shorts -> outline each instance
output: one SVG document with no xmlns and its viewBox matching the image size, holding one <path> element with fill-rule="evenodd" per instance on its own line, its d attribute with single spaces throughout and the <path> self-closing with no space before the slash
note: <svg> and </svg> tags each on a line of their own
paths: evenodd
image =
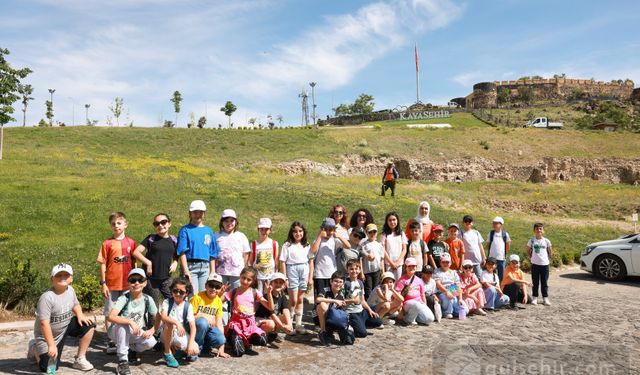
<svg viewBox="0 0 640 375">
<path fill-rule="evenodd" d="M 122 295 L 127 291 L 111 291 L 109 292 L 109 296 L 108 298 L 104 298 L 104 305 L 103 314 L 106 318 L 110 313 L 110 312 L 115 304 L 115 303 L 121 295 Z"/>
<path fill-rule="evenodd" d="M 300 263 L 296 264 L 286 265 L 286 270 L 288 282 L 288 289 L 295 291 L 299 290 L 302 291 L 306 291 L 307 287 L 309 272 L 309 267 L 308 263 Z"/>
</svg>

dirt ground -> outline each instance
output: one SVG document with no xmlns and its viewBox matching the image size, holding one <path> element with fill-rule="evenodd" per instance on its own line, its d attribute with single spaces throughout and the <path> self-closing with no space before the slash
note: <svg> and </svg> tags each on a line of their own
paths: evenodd
<svg viewBox="0 0 640 375">
<path fill-rule="evenodd" d="M 324 348 L 319 345 L 316 335 L 289 337 L 277 347 L 255 349 L 257 354 L 233 359 L 204 358 L 175 370 L 165 366 L 157 352 L 142 353 L 142 365 L 131 368 L 134 374 L 216 373 L 221 374 L 243 373 L 258 374 L 313 373 L 318 374 L 340 373 L 429 374 L 640 374 L 640 278 L 632 278 L 616 283 L 603 282 L 576 268 L 551 271 L 550 292 L 552 307 L 527 305 L 524 310 L 501 310 L 485 317 L 473 316 L 464 321 L 448 320 L 425 327 L 387 327 L 370 331 L 371 335 L 349 347 Z M 0 331 L 0 372 L 10 374 L 33 373 L 37 368 L 26 360 L 26 345 L 32 334 L 30 330 Z M 97 367 L 91 374 L 115 373 L 115 357 L 103 354 L 104 332 L 98 332 L 87 358 Z M 60 374 L 77 374 L 81 372 L 70 368 L 76 348 L 71 341 L 65 348 Z"/>
</svg>

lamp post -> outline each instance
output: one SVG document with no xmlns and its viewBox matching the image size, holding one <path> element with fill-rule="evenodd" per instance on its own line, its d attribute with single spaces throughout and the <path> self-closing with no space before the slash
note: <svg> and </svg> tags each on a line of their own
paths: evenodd
<svg viewBox="0 0 640 375">
<path fill-rule="evenodd" d="M 86 113 L 86 124 L 89 125 L 90 125 L 88 114 L 89 108 L 90 108 L 90 104 L 85 104 L 84 107 L 85 105 Z"/>
<path fill-rule="evenodd" d="M 316 112 L 315 95 L 315 91 L 314 89 L 316 85 L 316 82 L 310 82 L 309 85 L 311 86 L 312 90 L 312 116 L 314 127 L 317 127 L 316 120 Z"/>
<path fill-rule="evenodd" d="M 53 89 L 48 89 L 48 91 L 50 94 L 51 109 L 52 107 L 53 109 L 53 93 L 57 90 Z M 53 126 L 53 116 L 50 121 L 50 126 Z"/>
</svg>

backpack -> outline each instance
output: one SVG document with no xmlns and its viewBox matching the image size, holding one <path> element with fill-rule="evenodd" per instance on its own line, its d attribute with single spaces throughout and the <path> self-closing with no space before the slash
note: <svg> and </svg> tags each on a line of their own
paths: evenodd
<svg viewBox="0 0 640 375">
<path fill-rule="evenodd" d="M 421 256 L 424 256 L 426 247 L 426 245 L 425 243 L 421 238 L 419 242 L 420 244 L 421 252 Z M 411 244 L 411 240 L 409 240 L 407 244 L 407 250 L 405 256 L 405 261 L 408 257 L 409 259 L 409 252 L 410 254 L 409 248 Z M 427 250 L 426 252 L 428 253 L 429 251 Z"/>
<path fill-rule="evenodd" d="M 236 288 L 231 291 L 231 297 L 229 301 L 228 302 L 228 308 L 230 317 L 233 313 L 233 307 L 237 293 L 237 288 Z M 257 311 L 257 303 L 259 300 L 258 296 L 258 292 L 255 288 L 251 288 L 253 289 L 254 301 L 254 312 Z"/>
<path fill-rule="evenodd" d="M 489 250 L 490 251 L 492 243 L 494 238 L 495 232 L 495 230 L 491 230 L 489 234 L 488 248 Z M 505 249 L 506 251 L 507 237 L 507 232 L 503 230 L 502 233 L 502 238 L 505 245 Z"/>
<path fill-rule="evenodd" d="M 154 319 L 149 312 L 150 308 L 150 298 L 147 294 L 143 293 L 143 297 L 145 301 L 144 320 L 145 324 L 144 329 L 147 330 L 153 327 L 153 321 Z M 123 316 L 129 304 L 132 299 L 130 292 L 128 291 L 123 294 L 127 296 L 126 301 L 119 313 L 118 316 Z"/>
<path fill-rule="evenodd" d="M 188 297 L 185 296 L 184 304 L 188 304 L 183 307 L 183 326 L 186 332 L 190 334 L 190 327 L 188 323 L 188 308 L 189 302 Z M 169 298 L 168 303 L 168 307 L 167 314 L 169 314 L 174 304 L 174 300 L 173 298 Z"/>
<path fill-rule="evenodd" d="M 275 265 L 277 261 L 277 242 L 276 240 L 272 240 L 272 252 L 274 263 Z M 255 265 L 257 250 L 256 252 L 257 246 L 257 241 L 255 240 L 251 242 L 252 254 L 252 259 L 254 259 L 254 263 Z"/>
<path fill-rule="evenodd" d="M 172 241 L 175 247 L 177 248 L 177 239 L 174 235 L 170 235 L 169 237 Z M 148 241 L 150 246 L 154 241 L 155 243 L 155 237 L 158 236 L 154 234 L 154 235 L 149 236 Z"/>
</svg>

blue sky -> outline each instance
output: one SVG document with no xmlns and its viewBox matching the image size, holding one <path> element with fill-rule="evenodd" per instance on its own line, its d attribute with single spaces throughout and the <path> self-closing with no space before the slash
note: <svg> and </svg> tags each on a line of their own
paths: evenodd
<svg viewBox="0 0 640 375">
<path fill-rule="evenodd" d="M 419 46 L 421 101 L 444 105 L 451 98 L 469 94 L 475 82 L 511 79 L 534 74 L 548 77 L 565 72 L 568 77 L 603 80 L 631 78 L 640 85 L 640 2 L 636 1 L 455 0 L 236 0 L 232 1 L 148 0 L 97 1 L 89 0 L 3 0 L 0 6 L 0 46 L 11 50 L 8 59 L 14 67 L 30 66 L 34 72 L 25 80 L 36 88 L 27 113 L 27 123 L 33 124 L 43 117 L 49 88 L 56 88 L 54 96 L 55 118 L 68 124 L 84 122 L 84 103 L 91 104 L 89 116 L 104 125 L 115 97 L 123 97 L 126 113 L 121 118 L 142 126 L 158 126 L 162 119 L 175 119 L 170 95 L 178 89 L 184 98 L 179 124 L 185 127 L 190 111 L 198 117 L 208 113 L 208 126 L 227 123 L 219 108 L 229 99 L 239 107 L 232 120 L 239 127 L 253 116 L 265 123 L 267 114 L 284 116 L 284 124 L 297 125 L 302 121 L 298 94 L 315 80 L 318 118 L 326 117 L 337 104 L 351 102 L 362 92 L 375 96 L 376 110 L 415 102 L 414 42 Z M 21 113 L 17 104 L 15 116 L 21 124 Z"/>
</svg>

